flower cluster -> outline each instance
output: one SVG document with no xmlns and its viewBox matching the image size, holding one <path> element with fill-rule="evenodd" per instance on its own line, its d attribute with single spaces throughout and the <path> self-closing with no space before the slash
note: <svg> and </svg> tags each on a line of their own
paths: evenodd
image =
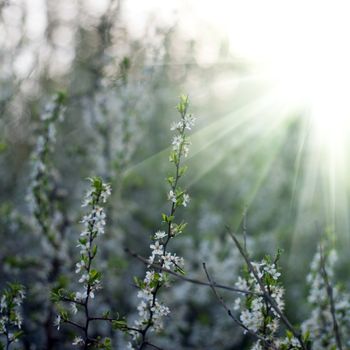
<svg viewBox="0 0 350 350">
<path fill-rule="evenodd" d="M 245 290 L 252 293 L 243 298 L 244 300 L 240 297 L 236 299 L 234 308 L 237 310 L 241 309 L 240 320 L 246 328 L 255 333 L 263 334 L 267 339 L 272 337 L 277 331 L 279 324 L 278 316 L 273 308 L 266 301 L 262 293 L 261 287 L 252 271 L 246 271 L 244 278 L 239 276 L 235 286 L 241 290 Z M 257 275 L 265 284 L 270 295 L 276 302 L 281 312 L 284 308 L 284 290 L 280 283 L 279 279 L 281 275 L 277 267 L 275 262 L 271 262 L 270 257 L 267 257 L 259 263 L 252 262 L 252 265 L 255 270 Z"/>
<path fill-rule="evenodd" d="M 177 107 L 178 111 L 181 115 L 181 121 L 175 122 L 171 125 L 171 130 L 176 132 L 172 140 L 172 149 L 173 151 L 170 156 L 170 160 L 173 161 L 174 156 L 180 157 L 182 156 L 187 157 L 189 153 L 189 149 L 190 143 L 189 139 L 185 133 L 186 130 L 191 130 L 194 125 L 195 121 L 195 117 L 191 114 L 187 114 L 188 102 L 188 96 L 180 96 L 180 102 Z"/>
<path fill-rule="evenodd" d="M 279 328 L 280 316 L 265 295 L 266 291 L 269 297 L 273 299 L 279 311 L 283 312 L 284 306 L 284 288 L 281 286 L 280 279 L 281 274 L 277 265 L 278 256 L 273 261 L 268 255 L 259 263 L 251 262 L 250 267 L 245 267 L 243 277 L 239 276 L 237 281 L 235 287 L 248 293 L 244 296 L 241 296 L 236 299 L 234 305 L 234 310 L 240 310 L 239 321 L 245 333 L 249 332 L 256 335 L 259 339 L 252 347 L 253 350 L 263 349 L 265 344 L 276 344 L 276 334 Z"/>
<path fill-rule="evenodd" d="M 338 286 L 333 286 L 332 281 L 334 278 L 334 267 L 337 260 L 337 255 L 334 249 L 323 250 L 320 244 L 310 266 L 310 272 L 307 277 L 307 282 L 310 287 L 308 301 L 312 307 L 311 315 L 307 320 L 302 323 L 302 329 L 304 334 L 308 334 L 312 342 L 315 349 L 329 350 L 337 348 L 338 345 L 334 328 L 334 322 L 337 322 L 338 334 L 346 344 L 347 348 L 350 344 L 350 339 L 348 332 L 350 325 L 350 294 L 342 292 Z M 332 302 L 334 308 L 332 311 Z M 330 296 L 330 288 L 332 293 Z"/>
<path fill-rule="evenodd" d="M 171 131 L 175 131 L 174 130 L 180 131 L 184 129 L 191 130 L 195 123 L 196 118 L 192 115 L 194 114 L 185 114 L 183 118 L 179 121 L 177 122 L 173 122 L 171 126 Z M 182 101 L 186 102 L 187 97 L 185 96 L 181 96 Z M 181 109 L 180 111 L 178 107 L 179 112 L 181 112 Z"/>
<path fill-rule="evenodd" d="M 81 222 L 84 227 L 80 235 L 77 246 L 80 250 L 80 259 L 76 264 L 75 272 L 80 276 L 78 281 L 82 286 L 82 290 L 72 293 L 68 293 L 61 289 L 53 292 L 53 299 L 57 302 L 61 301 L 70 303 L 70 310 L 61 309 L 57 317 L 56 325 L 59 330 L 61 322 L 66 322 L 84 331 L 84 337 L 76 336 L 71 345 L 78 346 L 84 345 L 87 349 L 93 344 L 99 343 L 102 346 L 98 340 L 89 338 L 89 325 L 92 320 L 97 320 L 113 321 L 107 317 L 91 318 L 89 315 L 89 301 L 95 297 L 95 292 L 101 288 L 101 273 L 93 268 L 93 261 L 97 253 L 97 246 L 95 243 L 96 238 L 104 233 L 106 222 L 106 216 L 102 205 L 106 202 L 111 193 L 111 188 L 109 184 L 104 184 L 100 178 L 96 177 L 90 179 L 91 183 L 91 188 L 87 193 L 83 201 L 82 207 L 90 206 L 90 212 L 84 216 Z M 85 323 L 81 325 L 71 321 L 70 317 L 78 313 L 80 307 L 85 312 Z"/>
<path fill-rule="evenodd" d="M 10 344 L 17 341 L 21 335 L 22 317 L 20 313 L 20 309 L 25 295 L 23 286 L 19 284 L 9 284 L 8 289 L 4 291 L 1 297 L 0 302 L 0 335 L 4 335 L 6 339 L 6 349 L 9 349 Z"/>
<path fill-rule="evenodd" d="M 100 273 L 92 268 L 91 263 L 95 257 L 97 252 L 97 246 L 93 244 L 96 238 L 104 233 L 106 222 L 106 215 L 103 208 L 99 203 L 105 203 L 111 192 L 111 186 L 102 182 L 100 178 L 92 178 L 90 180 L 92 184 L 92 189 L 88 191 L 82 205 L 83 207 L 90 206 L 91 210 L 88 214 L 84 216 L 81 222 L 85 229 L 81 232 L 77 247 L 80 248 L 80 261 L 76 263 L 76 273 L 80 274 L 79 283 L 83 284 L 83 291 L 74 293 L 76 301 L 81 302 L 89 297 L 94 298 L 94 292 L 101 288 L 100 281 Z"/>
<path fill-rule="evenodd" d="M 170 215 L 162 214 L 162 217 L 166 230 L 161 230 L 156 232 L 153 237 L 153 242 L 150 244 L 151 254 L 148 260 L 148 270 L 143 280 L 135 279 L 137 285 L 140 289 L 137 295 L 140 300 L 137 308 L 139 317 L 135 322 L 135 327 L 138 331 L 130 332 L 132 336 L 132 342 L 128 344 L 130 349 L 144 345 L 147 341 L 147 332 L 151 331 L 160 332 L 163 328 L 163 317 L 168 315 L 171 311 L 168 307 L 158 300 L 157 295 L 162 286 L 168 284 L 168 276 L 165 269 L 183 273 L 183 269 L 184 263 L 183 258 L 172 253 L 167 250 L 169 241 L 183 231 L 186 225 L 185 223 L 175 223 L 175 215 L 176 209 L 180 206 L 186 207 L 189 202 L 189 195 L 178 186 L 179 179 L 183 176 L 186 171 L 186 167 L 181 166 L 182 158 L 188 156 L 190 142 L 186 134 L 186 130 L 191 130 L 195 120 L 192 115 L 187 113 L 188 103 L 188 96 L 181 96 L 177 109 L 181 117 L 180 121 L 172 124 L 171 130 L 176 132 L 172 141 L 172 150 L 169 159 L 175 166 L 175 174 L 167 178 L 170 188 L 168 195 L 168 199 L 170 203 Z"/>
</svg>

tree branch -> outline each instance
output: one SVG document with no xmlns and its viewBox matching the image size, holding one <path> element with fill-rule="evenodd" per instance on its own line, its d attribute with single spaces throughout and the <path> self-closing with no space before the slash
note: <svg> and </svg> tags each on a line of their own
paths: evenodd
<svg viewBox="0 0 350 350">
<path fill-rule="evenodd" d="M 211 286 L 211 284 L 206 282 L 184 276 L 166 268 L 162 267 L 161 265 L 153 263 L 150 264 L 149 260 L 128 249 L 128 248 L 123 249 L 130 255 L 139 260 L 145 264 L 165 272 L 168 273 L 173 276 L 184 281 L 199 285 L 212 287 Z M 233 292 L 239 293 L 247 295 L 252 295 L 264 297 L 265 296 L 261 293 L 257 293 L 245 290 L 224 285 L 216 283 L 215 281 L 212 281 L 212 285 L 219 289 L 227 290 Z"/>
</svg>

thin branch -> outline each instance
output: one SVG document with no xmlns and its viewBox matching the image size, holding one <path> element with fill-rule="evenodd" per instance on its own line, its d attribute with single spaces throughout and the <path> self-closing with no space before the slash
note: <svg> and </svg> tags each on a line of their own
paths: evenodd
<svg viewBox="0 0 350 350">
<path fill-rule="evenodd" d="M 199 285 L 212 287 L 211 286 L 211 284 L 206 282 L 184 276 L 166 268 L 165 268 L 158 264 L 152 263 L 150 264 L 149 260 L 131 251 L 127 248 L 125 248 L 125 251 L 132 256 L 136 258 L 145 264 L 153 267 L 174 276 L 175 277 L 184 281 Z M 252 295 L 264 297 L 263 293 L 258 293 L 241 289 L 228 286 L 216 283 L 215 281 L 212 281 L 212 284 L 217 288 L 247 295 Z"/>
<path fill-rule="evenodd" d="M 84 306 L 84 303 L 74 299 L 70 298 L 66 296 L 60 296 L 61 300 L 62 301 L 67 302 L 74 303 L 81 306 Z"/>
<path fill-rule="evenodd" d="M 66 323 L 67 323 L 76 327 L 84 331 L 85 329 L 85 328 L 77 323 L 74 322 L 67 319 L 64 319 L 63 322 Z"/>
<path fill-rule="evenodd" d="M 247 251 L 247 209 L 245 206 L 243 213 L 243 232 L 244 246 L 243 246 L 245 251 Z"/>
<path fill-rule="evenodd" d="M 106 322 L 121 321 L 118 319 L 110 318 L 106 317 L 89 317 L 89 320 L 92 321 L 108 321 Z M 142 330 L 125 325 L 125 327 L 123 327 L 123 330 L 133 331 L 137 332 L 142 333 Z"/>
<path fill-rule="evenodd" d="M 338 349 L 341 350 L 343 349 L 342 344 L 341 336 L 339 326 L 336 317 L 335 305 L 334 300 L 333 289 L 330 283 L 328 275 L 325 264 L 325 260 L 324 257 L 322 244 L 320 244 L 320 261 L 321 273 L 323 278 L 326 285 L 327 294 L 329 299 L 330 305 L 330 309 L 332 317 L 334 333 Z"/>
<path fill-rule="evenodd" d="M 163 350 L 163 349 L 153 344 L 146 341 L 145 343 L 144 341 L 144 344 L 149 346 L 155 349 L 159 350 Z"/>
</svg>

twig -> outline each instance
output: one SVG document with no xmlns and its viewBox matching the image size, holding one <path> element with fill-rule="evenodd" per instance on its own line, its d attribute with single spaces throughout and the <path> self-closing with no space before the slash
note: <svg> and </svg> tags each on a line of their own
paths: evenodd
<svg viewBox="0 0 350 350">
<path fill-rule="evenodd" d="M 323 278 L 326 285 L 327 294 L 329 299 L 330 305 L 330 309 L 332 317 L 334 334 L 336 340 L 338 350 L 342 350 L 342 343 L 340 331 L 335 312 L 335 306 L 333 293 L 333 289 L 331 285 L 329 280 L 327 271 L 326 270 L 322 244 L 320 244 L 320 263 L 321 273 Z"/>
<path fill-rule="evenodd" d="M 160 270 L 168 273 L 179 279 L 195 284 L 204 286 L 208 286 L 210 287 L 213 285 L 217 288 L 247 295 L 252 295 L 264 297 L 263 293 L 258 293 L 250 291 L 232 287 L 216 283 L 215 281 L 212 281 L 212 285 L 209 283 L 195 279 L 187 277 L 184 276 L 166 268 L 165 268 L 158 264 L 152 263 L 150 264 L 149 260 L 131 251 L 127 248 L 125 248 L 125 252 L 136 258 L 141 261 L 145 264 L 153 267 Z"/>
<path fill-rule="evenodd" d="M 247 251 L 247 209 L 245 206 L 243 213 L 243 232 L 244 246 L 243 246 L 245 251 Z"/>
<path fill-rule="evenodd" d="M 79 324 L 67 319 L 64 319 L 63 322 L 69 324 L 78 328 L 82 330 L 83 332 L 85 329 L 85 328 Z"/>
<path fill-rule="evenodd" d="M 104 321 L 111 322 L 111 323 L 115 321 L 119 321 L 119 319 L 110 318 L 106 317 L 89 317 L 89 320 L 92 321 Z M 128 331 L 132 331 L 141 333 L 142 331 L 139 329 L 125 325 L 126 326 L 122 328 Z"/>
<path fill-rule="evenodd" d="M 151 343 L 147 342 L 146 342 L 143 344 L 153 347 L 155 349 L 159 350 L 163 350 L 163 349 Z"/>
</svg>

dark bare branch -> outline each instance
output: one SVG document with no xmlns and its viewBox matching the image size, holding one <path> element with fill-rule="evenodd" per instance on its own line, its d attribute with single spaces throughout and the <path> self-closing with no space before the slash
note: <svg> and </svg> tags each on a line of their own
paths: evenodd
<svg viewBox="0 0 350 350">
<path fill-rule="evenodd" d="M 153 267 L 169 274 L 179 279 L 195 284 L 210 287 L 212 286 L 209 283 L 202 281 L 196 279 L 190 278 L 163 267 L 158 264 L 154 263 L 150 264 L 149 260 L 131 251 L 127 248 L 125 248 L 125 251 L 132 256 L 136 258 L 145 264 Z M 215 287 L 216 288 L 230 291 L 247 295 L 252 295 L 259 296 L 263 297 L 265 295 L 245 290 L 224 285 L 217 283 L 213 280 L 212 283 Z"/>
</svg>

